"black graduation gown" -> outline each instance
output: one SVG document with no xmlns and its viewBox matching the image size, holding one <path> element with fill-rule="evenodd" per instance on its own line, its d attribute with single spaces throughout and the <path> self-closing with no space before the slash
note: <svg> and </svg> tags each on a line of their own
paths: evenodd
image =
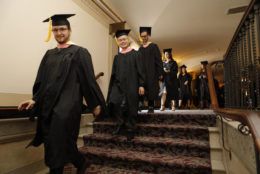
<svg viewBox="0 0 260 174">
<path fill-rule="evenodd" d="M 51 168 L 58 168 L 63 166 L 67 163 L 72 161 L 73 155 L 78 152 L 76 143 L 79 132 L 82 106 L 83 95 L 91 111 L 96 105 L 101 105 L 103 110 L 105 109 L 105 101 L 102 93 L 95 79 L 91 56 L 87 50 L 81 47 L 72 44 L 70 47 L 62 49 L 55 48 L 47 51 L 41 62 L 33 89 L 33 100 L 36 101 L 35 110 L 38 116 L 37 129 L 36 135 L 32 142 L 28 145 L 38 146 L 42 143 L 44 143 L 45 149 L 45 164 Z"/>
<path fill-rule="evenodd" d="M 207 73 L 205 72 L 201 72 L 198 76 L 198 83 L 199 87 L 198 85 L 199 90 L 198 90 L 200 98 L 200 101 L 210 101 L 210 96 L 209 92 L 208 83 Z M 203 78 L 203 75 L 207 76 L 205 77 L 207 78 Z M 200 77 L 202 78 L 199 78 Z"/>
<path fill-rule="evenodd" d="M 164 79 L 166 87 L 167 95 L 167 100 L 171 101 L 172 100 L 178 100 L 179 96 L 178 89 L 178 80 L 177 78 L 178 66 L 176 62 L 176 61 L 173 60 L 168 62 L 163 62 L 163 67 L 171 71 L 169 72 L 164 72 Z"/>
<path fill-rule="evenodd" d="M 180 74 L 179 76 L 180 92 L 180 100 L 187 101 L 185 100 L 190 100 L 192 99 L 191 84 L 192 78 L 189 73 L 187 73 L 184 75 Z M 187 85 L 183 84 L 187 81 L 188 81 L 188 84 Z"/>
<path fill-rule="evenodd" d="M 124 54 L 120 53 L 114 57 L 113 65 L 108 92 L 107 101 L 108 105 L 112 107 L 115 106 L 121 105 L 122 101 L 124 100 L 126 101 L 127 113 L 129 118 L 134 119 L 136 118 L 138 110 L 138 94 L 139 88 L 140 86 L 144 86 L 144 76 L 142 71 L 141 60 L 141 55 L 138 51 L 133 50 L 129 52 Z"/>
<path fill-rule="evenodd" d="M 157 45 L 153 43 L 149 44 L 146 48 L 144 47 L 140 47 L 139 50 L 141 52 L 142 56 L 142 63 L 144 71 L 145 76 L 145 85 L 146 95 L 149 101 L 150 100 L 154 100 L 158 98 L 159 88 L 159 83 L 158 85 L 159 77 L 159 76 L 163 75 L 163 68 L 160 50 L 159 49 Z"/>
</svg>

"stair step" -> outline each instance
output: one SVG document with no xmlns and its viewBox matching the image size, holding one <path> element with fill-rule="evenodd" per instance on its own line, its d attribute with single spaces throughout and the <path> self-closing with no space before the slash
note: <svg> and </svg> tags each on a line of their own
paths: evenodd
<svg viewBox="0 0 260 174">
<path fill-rule="evenodd" d="M 174 112 L 170 111 L 172 112 L 164 111 L 166 112 L 157 112 L 153 113 L 139 112 L 137 119 L 137 123 L 147 123 L 174 124 L 185 124 L 198 125 L 202 125 L 210 127 L 212 127 L 216 126 L 216 116 L 214 113 L 210 112 L 202 113 L 204 112 L 198 112 L 194 114 L 193 112 L 182 111 Z"/>
<path fill-rule="evenodd" d="M 80 152 L 87 156 L 91 159 L 93 163 L 106 166 L 113 167 L 119 166 L 125 168 L 129 170 L 136 169 L 147 172 L 163 173 L 167 174 L 168 173 L 172 173 L 173 169 L 175 172 L 173 173 L 180 174 L 186 173 L 193 174 L 211 174 L 211 164 L 210 160 L 203 158 L 193 157 L 179 156 L 175 156 L 150 153 L 120 150 L 114 149 L 110 149 L 94 147 L 86 147 L 86 146 L 79 149 Z"/>
<path fill-rule="evenodd" d="M 118 136 L 107 134 L 91 134 L 84 137 L 84 146 L 93 146 L 107 148 L 115 149 L 136 151 L 143 152 L 150 152 L 155 153 L 166 154 L 174 156 L 179 155 L 187 156 L 196 157 L 210 158 L 210 152 L 209 145 L 208 141 L 204 140 L 199 140 L 171 138 L 153 137 L 142 137 L 136 136 L 131 142 L 127 141 L 125 136 Z"/>
<path fill-rule="evenodd" d="M 98 165 L 92 165 L 87 169 L 86 174 L 152 174 L 154 173 L 146 172 L 140 172 L 136 170 L 129 170 L 117 168 L 110 167 L 106 166 Z"/>
<path fill-rule="evenodd" d="M 192 125 L 184 125 L 164 124 L 137 124 L 136 136 L 145 136 L 160 137 L 177 138 L 188 139 L 209 140 L 208 130 L 208 126 Z M 104 133 L 111 134 L 115 129 L 115 123 L 111 122 L 97 122 L 93 124 L 94 132 L 95 133 Z"/>
</svg>

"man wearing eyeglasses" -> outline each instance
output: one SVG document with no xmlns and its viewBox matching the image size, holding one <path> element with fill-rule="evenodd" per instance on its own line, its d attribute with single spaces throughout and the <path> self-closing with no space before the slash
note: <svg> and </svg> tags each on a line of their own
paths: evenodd
<svg viewBox="0 0 260 174">
<path fill-rule="evenodd" d="M 102 93 L 95 79 L 91 56 L 87 50 L 70 42 L 71 29 L 70 24 L 67 18 L 72 16 L 75 14 L 67 14 L 63 15 L 55 15 L 43 21 L 46 22 L 50 22 L 49 26 L 53 28 L 48 31 L 52 31 L 58 44 L 56 48 L 47 51 L 41 62 L 33 88 L 33 99 L 22 102 L 18 107 L 19 110 L 29 109 L 32 108 L 38 116 L 36 136 L 29 145 L 38 146 L 43 143 L 45 150 L 45 163 L 50 169 L 50 174 L 62 174 L 64 165 L 70 162 L 73 163 L 78 170 L 77 174 L 84 174 L 86 169 L 90 165 L 90 161 L 78 152 L 77 144 L 76 144 L 79 132 L 82 107 L 82 101 L 84 96 L 88 106 L 93 112 L 94 116 L 102 116 L 105 112 L 105 101 Z"/>
</svg>

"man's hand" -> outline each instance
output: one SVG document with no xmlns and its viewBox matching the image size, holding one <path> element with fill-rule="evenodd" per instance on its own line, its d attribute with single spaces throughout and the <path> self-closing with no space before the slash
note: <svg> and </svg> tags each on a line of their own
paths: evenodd
<svg viewBox="0 0 260 174">
<path fill-rule="evenodd" d="M 139 87 L 139 95 L 142 95 L 140 96 L 144 95 L 145 92 L 144 87 Z"/>
<path fill-rule="evenodd" d="M 23 102 L 19 104 L 18 109 L 20 111 L 24 110 L 25 108 L 27 110 L 33 107 L 35 103 L 35 101 L 31 99 L 29 100 L 23 101 Z"/>
<path fill-rule="evenodd" d="M 94 108 L 93 112 L 94 116 L 98 116 L 100 114 L 101 110 L 101 106 L 99 105 L 95 108 Z"/>
<path fill-rule="evenodd" d="M 188 81 L 186 81 L 185 80 L 184 85 L 187 85 L 188 83 Z"/>
</svg>

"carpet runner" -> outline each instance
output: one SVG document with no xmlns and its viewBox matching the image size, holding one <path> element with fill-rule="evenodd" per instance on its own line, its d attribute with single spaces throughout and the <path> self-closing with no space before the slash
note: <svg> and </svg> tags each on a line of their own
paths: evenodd
<svg viewBox="0 0 260 174">
<path fill-rule="evenodd" d="M 115 123 L 111 120 L 107 120 L 103 122 L 97 122 L 93 124 L 94 133 L 89 135 L 84 136 L 84 147 L 80 148 L 79 151 L 88 157 L 93 163 L 90 168 L 89 167 L 85 174 L 171 174 L 208 174 L 212 173 L 211 168 L 210 156 L 209 135 L 208 127 L 215 127 L 216 121 L 216 116 L 212 113 L 194 112 L 157 112 L 150 114 L 144 112 L 138 113 L 137 126 L 137 132 L 135 137 L 132 141 L 128 142 L 125 136 L 121 135 L 115 136 L 111 134 L 115 127 Z M 69 168 L 72 168 L 67 166 L 64 171 L 64 174 L 68 174 Z"/>
</svg>

